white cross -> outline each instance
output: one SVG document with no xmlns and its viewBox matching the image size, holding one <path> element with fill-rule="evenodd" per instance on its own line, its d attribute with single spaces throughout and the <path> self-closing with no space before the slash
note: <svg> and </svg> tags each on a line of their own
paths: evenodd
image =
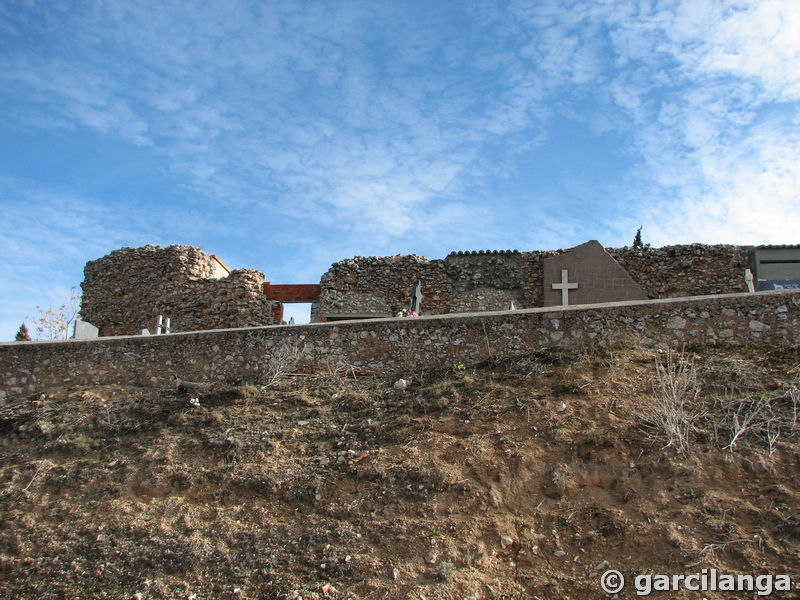
<svg viewBox="0 0 800 600">
<path fill-rule="evenodd" d="M 552 283 L 552 289 L 557 290 L 561 290 L 562 296 L 562 305 L 567 306 L 569 303 L 569 295 L 568 297 L 569 290 L 578 288 L 578 283 L 568 283 L 568 270 L 564 268 L 561 272 L 561 283 Z"/>
</svg>

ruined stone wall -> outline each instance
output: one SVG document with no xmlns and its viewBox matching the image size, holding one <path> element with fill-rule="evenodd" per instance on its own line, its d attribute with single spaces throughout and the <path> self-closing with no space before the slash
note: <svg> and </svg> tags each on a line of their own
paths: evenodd
<svg viewBox="0 0 800 600">
<path fill-rule="evenodd" d="M 170 318 L 173 331 L 182 331 L 266 325 L 280 322 L 280 305 L 262 294 L 263 273 L 253 270 L 236 270 L 226 277 L 218 277 L 219 265 L 213 257 L 194 247 L 175 245 L 167 247 L 124 248 L 86 264 L 81 317 L 99 328 L 101 336 L 136 334 L 143 328 L 153 329 L 159 313 Z M 519 309 L 542 306 L 544 260 L 567 250 L 525 252 L 507 251 L 452 253 L 442 260 L 432 260 L 412 254 L 387 257 L 357 257 L 337 262 L 320 279 L 320 299 L 314 310 L 314 319 L 360 316 L 391 316 L 408 307 L 414 281 L 421 280 L 423 296 L 422 311 L 423 315 L 506 310 L 512 300 Z M 748 265 L 748 252 L 737 246 L 695 244 L 660 248 L 627 248 L 607 250 L 651 298 L 661 298 L 746 291 L 743 274 Z"/>
<path fill-rule="evenodd" d="M 439 293 L 444 296 L 449 290 L 451 298 L 448 304 L 440 309 L 440 313 L 453 312 L 473 312 L 485 310 L 503 310 L 508 309 L 510 301 L 514 300 L 517 306 L 525 305 L 523 284 L 525 273 L 524 255 L 520 252 L 505 251 L 501 252 L 463 253 L 452 253 L 443 260 L 446 277 L 446 289 Z M 422 309 L 428 315 L 428 308 L 423 300 Z"/>
<path fill-rule="evenodd" d="M 436 314 L 507 309 L 512 298 L 518 306 L 532 306 L 525 283 L 529 276 L 525 256 L 530 253 L 505 251 L 499 252 L 452 253 L 443 260 L 432 260 L 414 255 L 401 255 L 389 257 L 358 257 L 337 262 L 321 278 L 319 314 L 323 316 L 345 314 L 376 314 L 395 315 L 399 311 L 408 307 L 414 283 L 418 278 L 421 282 L 423 295 L 422 309 L 424 314 Z"/>
<path fill-rule="evenodd" d="M 638 248 L 606 249 L 614 258 L 646 292 L 650 298 L 664 298 L 742 292 L 747 291 L 743 272 L 749 267 L 749 250 L 736 245 L 714 245 L 692 244 L 668 246 L 659 248 Z"/>
<path fill-rule="evenodd" d="M 296 348 L 301 360 L 296 368 L 318 371 L 344 366 L 365 371 L 409 374 L 421 369 L 450 368 L 456 361 L 472 364 L 501 357 L 523 355 L 537 349 L 579 350 L 616 342 L 646 347 L 675 348 L 709 345 L 753 345 L 755 350 L 794 347 L 800 342 L 800 290 L 767 292 L 565 307 L 431 317 L 382 319 L 304 325 L 181 333 L 158 336 L 132 336 L 50 342 L 13 342 L 0 344 L 0 404 L 20 395 L 63 385 L 131 384 L 169 386 L 173 377 L 200 382 L 226 382 L 258 381 L 284 348 Z"/>
<path fill-rule="evenodd" d="M 334 263 L 321 279 L 319 315 L 352 314 L 394 314 L 408 306 L 414 280 L 421 279 L 423 296 L 422 311 L 425 315 L 477 311 L 506 310 L 512 298 L 519 309 L 543 306 L 543 265 L 546 258 L 564 253 L 568 250 L 526 252 L 512 251 L 464 252 L 452 253 L 442 260 L 429 260 L 421 256 L 359 257 Z M 694 244 L 659 248 L 612 248 L 606 249 L 651 299 L 740 292 L 745 290 L 744 269 L 748 268 L 749 253 L 739 246 Z"/>
<path fill-rule="evenodd" d="M 99 328 L 101 336 L 138 334 L 144 327 L 153 332 L 158 314 L 170 318 L 172 331 L 192 331 L 208 329 L 269 325 L 273 323 L 272 308 L 274 303 L 266 300 L 261 289 L 265 278 L 263 272 L 247 269 L 234 270 L 227 277 L 218 277 L 219 266 L 212 256 L 192 246 L 173 245 L 166 248 L 150 245 L 139 248 L 122 248 L 87 264 L 84 270 L 83 293 L 81 309 L 81 317 Z"/>
<path fill-rule="evenodd" d="M 402 309 L 408 308 L 413 286 L 418 278 L 421 282 L 424 295 L 423 306 L 432 314 L 447 312 L 452 293 L 447 288 L 443 263 L 412 254 L 386 257 L 363 257 L 359 256 L 334 263 L 329 271 L 322 276 L 320 283 L 320 298 L 324 298 L 318 309 L 320 315 L 370 314 L 392 316 Z"/>
</svg>

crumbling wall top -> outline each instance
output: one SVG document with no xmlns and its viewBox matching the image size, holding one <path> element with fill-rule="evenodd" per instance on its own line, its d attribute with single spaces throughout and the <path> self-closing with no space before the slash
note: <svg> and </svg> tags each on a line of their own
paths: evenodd
<svg viewBox="0 0 800 600">
<path fill-rule="evenodd" d="M 252 269 L 236 269 L 229 273 L 219 259 L 193 246 L 173 245 L 166 247 L 149 245 L 137 248 L 126 247 L 116 250 L 101 258 L 87 263 L 84 274 L 81 317 L 98 327 L 101 335 L 130 335 L 153 327 L 158 315 L 169 317 L 174 331 L 188 331 L 273 324 L 272 304 L 263 295 L 264 272 Z"/>
</svg>

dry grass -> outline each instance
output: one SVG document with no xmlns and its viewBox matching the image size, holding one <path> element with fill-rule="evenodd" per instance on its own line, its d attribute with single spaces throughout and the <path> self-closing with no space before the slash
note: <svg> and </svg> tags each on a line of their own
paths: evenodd
<svg viewBox="0 0 800 600">
<path fill-rule="evenodd" d="M 262 374 L 260 380 L 261 385 L 268 387 L 273 387 L 279 384 L 287 375 L 295 370 L 304 350 L 304 346 L 297 342 L 293 343 L 279 343 L 273 348 L 267 356 L 267 360 L 262 369 Z"/>
<path fill-rule="evenodd" d="M 697 423 L 706 414 L 698 401 L 700 392 L 694 358 L 682 350 L 680 355 L 668 350 L 665 358 L 657 357 L 655 361 L 655 377 L 653 383 L 653 403 L 647 406 L 641 414 L 641 418 L 660 435 L 666 438 L 665 448 L 674 447 L 679 454 L 688 455 L 691 447 L 691 436 Z"/>
</svg>

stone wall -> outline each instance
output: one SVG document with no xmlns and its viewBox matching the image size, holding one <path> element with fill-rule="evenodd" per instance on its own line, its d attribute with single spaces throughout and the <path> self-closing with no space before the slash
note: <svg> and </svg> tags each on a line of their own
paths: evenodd
<svg viewBox="0 0 800 600">
<path fill-rule="evenodd" d="M 448 312 L 443 308 L 448 306 L 452 295 L 450 291 L 443 297 L 438 291 L 446 289 L 443 261 L 432 261 L 413 254 L 384 257 L 363 257 L 359 256 L 334 263 L 329 271 L 322 276 L 320 284 L 320 315 L 370 314 L 392 316 L 403 308 L 407 308 L 414 284 L 417 279 L 421 280 L 425 296 L 423 306 L 430 307 L 431 313 Z"/>
<path fill-rule="evenodd" d="M 510 251 L 466 252 L 452 253 L 442 260 L 432 260 L 415 255 L 384 257 L 357 257 L 337 262 L 322 276 L 319 312 L 323 317 L 341 314 L 360 314 L 393 315 L 408 306 L 413 285 L 416 279 L 421 279 L 423 295 L 422 312 L 427 315 L 475 311 L 506 310 L 512 298 L 520 309 L 543 306 L 543 275 L 545 259 L 562 254 L 569 250 L 526 252 Z M 749 251 L 738 246 L 694 244 L 659 248 L 610 248 L 606 250 L 626 271 L 651 299 L 739 292 L 745 292 L 744 269 L 748 268 Z"/>
<path fill-rule="evenodd" d="M 739 246 L 691 244 L 669 246 L 658 248 L 635 248 L 607 249 L 617 261 L 646 292 L 650 298 L 661 298 L 743 292 L 747 291 L 744 275 L 745 269 L 749 268 L 750 249 Z"/>
<path fill-rule="evenodd" d="M 408 307 L 414 283 L 418 278 L 421 282 L 423 295 L 422 308 L 424 314 L 440 314 L 507 309 L 512 298 L 519 306 L 532 306 L 525 283 L 530 279 L 527 253 L 505 251 L 501 252 L 452 253 L 443 260 L 432 260 L 415 255 L 400 255 L 388 257 L 356 257 L 337 262 L 321 277 L 319 314 L 324 316 L 346 314 L 373 314 L 393 315 Z"/>
<path fill-rule="evenodd" d="M 220 277 L 220 264 L 214 257 L 192 246 L 173 245 L 166 248 L 150 245 L 139 248 L 122 248 L 87 264 L 84 271 L 81 317 L 99 328 L 101 336 L 138 334 L 145 327 L 153 332 L 158 314 L 170 318 L 172 331 L 192 331 L 208 329 L 268 325 L 274 323 L 273 303 L 267 300 L 262 290 L 265 277 L 262 272 L 248 269 L 233 270 L 228 276 Z"/>
<path fill-rule="evenodd" d="M 263 294 L 264 275 L 259 271 L 241 269 L 221 278 L 221 264 L 213 257 L 192 246 L 175 245 L 167 247 L 124 248 L 86 264 L 81 317 L 99 328 L 101 336 L 137 334 L 143 328 L 153 329 L 159 314 L 170 318 L 173 332 L 277 324 L 282 319 L 281 298 Z M 391 316 L 408 306 L 413 284 L 419 278 L 423 294 L 422 313 L 427 315 L 500 310 L 507 310 L 512 300 L 519 309 L 543 306 L 544 266 L 547 259 L 563 255 L 567 250 L 529 252 L 500 251 L 452 253 L 442 260 L 432 260 L 412 254 L 387 257 L 357 257 L 337 262 L 321 278 L 318 303 L 314 307 L 314 320 L 375 316 Z M 659 248 L 606 249 L 650 298 L 662 298 L 746 291 L 743 273 L 748 266 L 749 252 L 737 246 L 697 244 Z"/>
<path fill-rule="evenodd" d="M 223 330 L 153 336 L 132 336 L 50 342 L 0 343 L 0 400 L 54 386 L 116 383 L 169 386 L 174 376 L 191 381 L 257 381 L 271 362 L 285 348 L 297 348 L 301 358 L 298 367 L 323 372 L 329 367 L 348 366 L 364 371 L 406 374 L 422 368 L 448 368 L 457 361 L 473 364 L 487 359 L 518 355 L 541 349 L 582 349 L 615 341 L 651 347 L 752 344 L 754 349 L 796 346 L 800 340 L 800 292 L 793 290 L 606 304 L 586 307 L 576 306 L 432 317 L 382 319 L 276 327 Z"/>
</svg>

